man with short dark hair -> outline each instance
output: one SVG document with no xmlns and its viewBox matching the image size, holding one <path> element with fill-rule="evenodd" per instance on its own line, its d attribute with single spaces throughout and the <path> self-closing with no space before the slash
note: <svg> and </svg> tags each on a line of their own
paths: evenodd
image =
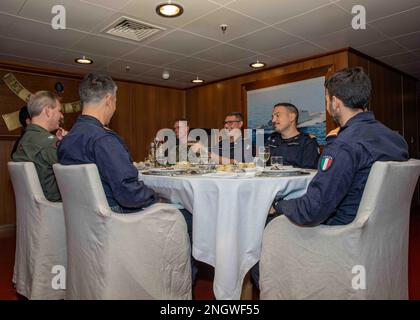
<svg viewBox="0 0 420 320">
<path fill-rule="evenodd" d="M 73 127 L 58 148 L 58 159 L 61 164 L 68 165 L 93 163 L 97 166 L 108 203 L 111 209 L 116 212 L 123 213 L 135 212 L 156 202 L 158 197 L 153 190 L 145 186 L 143 182 L 138 180 L 138 171 L 134 166 L 127 147 L 122 139 L 113 131 L 106 127 L 109 123 L 116 109 L 116 97 L 117 87 L 115 83 L 109 76 L 97 73 L 90 73 L 83 78 L 79 87 L 79 94 L 83 107 L 82 114 L 77 120 Z"/>
<path fill-rule="evenodd" d="M 233 163 L 246 162 L 246 153 L 252 158 L 252 142 L 248 138 L 243 139 L 242 133 L 243 123 L 243 115 L 239 112 L 231 112 L 226 115 L 224 122 L 224 127 L 221 131 L 219 138 L 218 144 L 210 148 L 212 158 L 221 163 Z"/>
<path fill-rule="evenodd" d="M 318 172 L 309 184 L 306 194 L 296 199 L 284 200 L 276 198 L 270 210 L 267 222 L 280 215 L 284 214 L 292 222 L 297 225 L 310 227 L 321 224 L 332 225 L 343 225 L 351 223 L 355 218 L 371 168 L 375 161 L 408 161 L 408 146 L 403 137 L 388 128 L 375 119 L 373 113 L 366 111 L 371 95 L 371 82 L 368 76 L 361 67 L 354 67 L 338 71 L 325 81 L 325 95 L 327 111 L 340 127 L 328 134 L 326 144 L 318 165 Z M 257 263 L 251 270 L 252 277 L 257 287 L 259 280 L 259 269 Z"/>
<path fill-rule="evenodd" d="M 317 166 L 319 155 L 319 146 L 315 138 L 300 132 L 297 128 L 299 112 L 294 104 L 283 102 L 279 102 L 273 108 L 272 119 L 272 123 L 276 131 L 268 137 L 266 144 L 270 149 L 270 156 L 282 156 L 284 165 L 290 165 L 302 168 L 316 168 Z"/>
<path fill-rule="evenodd" d="M 318 172 L 310 184 L 305 195 L 296 199 L 275 201 L 273 208 L 277 214 L 284 214 L 294 223 L 305 226 L 315 226 L 320 224 L 339 225 L 351 223 L 356 215 L 370 170 L 375 161 L 408 161 L 408 146 L 403 137 L 388 128 L 375 119 L 373 113 L 366 111 L 371 95 L 371 83 L 369 77 L 360 67 L 341 70 L 325 81 L 325 94 L 327 111 L 340 127 L 327 137 L 327 143 L 319 161 Z"/>
<path fill-rule="evenodd" d="M 30 97 L 28 104 L 28 112 L 31 118 L 31 122 L 27 127 L 23 136 L 19 142 L 16 150 L 12 155 L 13 161 L 20 162 L 33 162 L 35 166 L 45 198 L 51 201 L 56 202 L 61 201 L 61 196 L 55 178 L 52 165 L 58 162 L 57 157 L 57 145 L 66 133 L 65 130 L 59 127 L 60 120 L 63 118 L 60 101 L 56 95 L 48 91 L 38 91 Z M 51 132 L 58 130 L 55 136 Z"/>
<path fill-rule="evenodd" d="M 127 147 L 122 139 L 113 131 L 107 128 L 116 109 L 116 98 L 117 86 L 110 76 L 98 73 L 90 73 L 83 78 L 79 87 L 79 94 L 84 109 L 71 130 L 59 146 L 58 157 L 61 164 L 70 165 L 93 163 L 97 166 L 108 203 L 112 211 L 119 213 L 130 213 L 137 212 L 159 201 L 168 202 L 164 199 L 159 199 L 158 195 L 138 178 L 139 173 L 133 162 Z M 191 241 L 192 220 L 191 213 L 181 208 L 181 212 L 186 220 L 187 227 Z M 193 264 L 192 275 L 193 282 L 195 281 L 197 270 Z"/>
</svg>

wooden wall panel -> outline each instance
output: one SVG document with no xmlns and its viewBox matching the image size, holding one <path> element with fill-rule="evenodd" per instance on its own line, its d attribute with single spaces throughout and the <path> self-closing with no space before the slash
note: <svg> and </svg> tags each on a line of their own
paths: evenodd
<svg viewBox="0 0 420 320">
<path fill-rule="evenodd" d="M 7 168 L 7 164 L 10 160 L 10 153 L 14 144 L 14 140 L 4 140 L 0 139 L 0 173 L 1 171 L 0 180 L 0 225 L 11 225 L 15 224 L 15 203 L 14 194 Z"/>
<path fill-rule="evenodd" d="M 385 64 L 352 49 L 349 55 L 349 66 L 363 66 L 368 72 L 372 82 L 373 91 L 370 109 L 374 112 L 377 119 L 394 130 L 398 130 L 400 134 L 404 135 L 407 141 L 411 140 L 408 130 L 413 134 L 414 122 L 418 128 L 417 122 L 418 116 L 415 106 L 405 110 L 406 107 L 415 105 L 416 87 L 417 80 Z M 414 150 L 411 146 L 411 155 L 414 155 L 415 150 L 420 150 L 417 144 Z M 417 142 L 420 138 L 418 129 L 415 138 Z M 407 129 L 403 128 L 406 121 L 410 122 Z M 416 153 L 416 157 L 420 156 Z"/>
<path fill-rule="evenodd" d="M 369 73 L 369 60 L 353 52 L 349 52 L 349 66 L 354 67 L 355 67 L 359 66 L 364 68 L 364 71 Z"/>
<path fill-rule="evenodd" d="M 2 77 L 9 72 L 13 74 L 22 85 L 31 92 L 35 92 L 41 90 L 48 90 L 54 92 L 54 84 L 59 80 L 64 86 L 64 92 L 59 96 L 62 98 L 61 102 L 71 102 L 79 100 L 78 91 L 79 80 L 56 76 L 39 75 L 2 69 L 0 67 L 0 92 L 1 102 L 0 113 L 3 114 L 19 110 L 26 103 L 15 95 L 5 84 L 2 80 Z M 3 120 L 1 118 L 0 125 L 0 135 L 7 135 L 20 136 L 20 131 L 19 129 L 9 132 Z M 64 123 L 64 127 L 67 129 L 71 128 L 78 114 L 65 114 Z"/>
<path fill-rule="evenodd" d="M 226 113 L 233 111 L 241 111 L 246 114 L 245 106 L 242 100 L 242 91 L 245 84 L 329 65 L 333 65 L 336 71 L 351 65 L 363 65 L 372 74 L 375 90 L 374 102 L 372 104 L 374 111 L 378 113 L 379 119 L 392 128 L 406 134 L 414 132 L 412 120 L 414 110 L 412 106 L 412 96 L 405 94 L 412 91 L 414 85 L 412 81 L 401 81 L 399 73 L 374 62 L 359 54 L 343 50 L 323 56 L 309 58 L 273 68 L 185 90 L 172 89 L 130 82 L 118 81 L 117 110 L 109 126 L 123 137 L 127 144 L 135 161 L 140 161 L 147 155 L 149 144 L 159 129 L 172 127 L 174 120 L 181 117 L 188 117 L 191 127 L 221 128 Z M 28 68 L 5 68 L 0 63 L 0 77 L 11 70 L 20 82 L 30 91 L 45 90 L 53 90 L 55 81 L 61 81 L 66 88 L 62 96 L 63 103 L 78 100 L 78 86 L 81 76 Z M 15 218 L 14 196 L 7 172 L 6 164 L 14 141 L 19 134 L 19 130 L 9 133 L 1 119 L 0 122 L 0 170 L 4 173 L 0 177 L 0 225 L 14 224 Z M 1 114 L 17 110 L 25 103 L 17 97 L 1 82 L 0 87 Z M 79 114 L 66 114 L 64 127 L 69 130 Z M 326 129 L 330 130 L 334 125 L 328 116 Z M 416 117 L 416 129 L 420 124 L 420 119 Z M 402 96 L 404 92 L 404 114 Z M 414 148 L 411 152 L 416 152 Z"/>
<path fill-rule="evenodd" d="M 410 156 L 412 158 L 419 158 L 419 135 L 418 124 L 417 93 L 417 81 L 411 78 L 405 76 L 402 77 L 403 105 L 403 126 L 404 136 L 408 144 Z M 413 197 L 413 205 L 420 208 L 420 184 L 418 183 L 415 191 Z M 415 210 L 419 214 L 420 214 L 419 210 Z"/>
<path fill-rule="evenodd" d="M 410 157 L 415 158 L 420 158 L 419 149 L 420 134 L 419 130 L 420 122 L 418 110 L 418 100 L 416 98 L 416 87 L 420 88 L 417 80 L 404 74 L 403 73 L 361 53 L 351 50 L 349 57 L 349 62 L 350 66 L 362 66 L 368 70 L 372 82 L 373 92 L 370 108 L 374 113 L 376 118 L 387 126 L 403 135 L 408 144 Z M 420 205 L 420 190 L 419 183 L 413 197 L 412 205 L 417 208 L 414 212 L 419 211 Z M 420 93 L 417 88 L 417 95 Z"/>
<path fill-rule="evenodd" d="M 134 123 L 133 132 L 133 136 L 135 143 L 135 147 L 132 154 L 134 161 L 139 161 L 144 159 L 148 154 L 150 143 L 160 129 L 167 128 L 173 128 L 174 121 L 178 118 L 185 117 L 185 91 L 176 89 L 171 89 L 160 87 L 144 85 L 133 85 L 132 103 Z"/>
<path fill-rule="evenodd" d="M 130 151 L 133 151 L 134 147 L 133 131 L 134 121 L 131 102 L 132 88 L 133 84 L 117 81 L 116 83 L 118 87 L 117 91 L 117 95 L 116 110 L 111 120 L 109 127 L 120 135 L 124 140 L 128 147 Z"/>
<path fill-rule="evenodd" d="M 417 150 L 418 152 L 416 157 L 415 158 L 419 159 L 420 157 L 420 112 L 418 111 L 420 107 L 420 81 L 417 80 L 416 85 L 416 104 L 417 116 L 416 120 L 417 128 Z M 416 189 L 415 196 L 413 196 L 417 201 L 416 205 L 416 209 L 414 212 L 418 215 L 420 215 L 420 182 L 419 182 Z"/>
<path fill-rule="evenodd" d="M 369 61 L 369 73 L 372 83 L 372 98 L 370 108 L 374 113 L 376 118 L 390 128 L 397 131 L 403 135 L 402 98 L 402 78 L 400 74 L 379 64 Z"/>
<path fill-rule="evenodd" d="M 223 121 L 226 114 L 233 111 L 241 111 L 246 117 L 246 106 L 242 99 L 242 87 L 251 82 L 270 79 L 285 75 L 330 65 L 334 66 L 335 71 L 348 67 L 348 51 L 340 51 L 334 53 L 319 57 L 310 58 L 274 68 L 251 73 L 246 75 L 233 78 L 192 88 L 187 90 L 186 104 L 187 106 L 187 118 L 190 123 L 190 127 L 223 128 Z M 327 130 L 331 130 L 335 126 L 327 115 Z"/>
<path fill-rule="evenodd" d="M 404 132 L 404 136 L 407 141 L 408 145 L 408 149 L 410 153 L 410 158 L 419 158 L 419 135 L 418 120 L 417 97 L 417 81 L 413 79 L 406 77 L 402 77 L 403 85 L 403 106 Z M 418 182 L 417 186 L 413 196 L 413 204 L 418 207 L 420 206 L 420 184 Z M 416 214 L 420 214 L 418 209 Z"/>
<path fill-rule="evenodd" d="M 118 88 L 117 95 L 117 109 L 109 127 L 122 136 L 130 150 L 134 160 L 138 161 L 146 156 L 148 150 L 147 145 L 152 139 L 158 130 L 164 127 L 172 128 L 173 122 L 176 118 L 185 117 L 185 91 L 130 82 L 117 81 Z M 18 66 L 14 67 L 9 65 L 5 68 L 0 62 L 0 77 L 9 72 L 13 73 L 22 85 L 32 92 L 40 90 L 54 90 L 55 81 L 61 81 L 65 88 L 62 98 L 62 102 L 70 102 L 78 100 L 78 88 L 81 76 L 27 67 Z M 15 140 L 20 134 L 20 129 L 8 132 L 3 120 L 0 118 L 0 169 L 2 173 L 0 177 L 0 226 L 13 225 L 15 221 L 15 209 L 14 196 L 7 169 L 7 163 L 10 159 L 10 152 Z M 17 111 L 25 102 L 21 100 L 0 80 L 0 114 Z M 79 113 L 65 114 L 64 127 L 70 130 Z"/>
<path fill-rule="evenodd" d="M 403 118 L 403 134 L 407 141 L 409 148 L 410 157 L 415 158 L 419 158 L 418 146 L 419 136 L 417 120 L 418 118 L 418 113 L 416 101 L 416 90 L 417 82 L 413 79 L 406 77 L 402 77 Z"/>
</svg>

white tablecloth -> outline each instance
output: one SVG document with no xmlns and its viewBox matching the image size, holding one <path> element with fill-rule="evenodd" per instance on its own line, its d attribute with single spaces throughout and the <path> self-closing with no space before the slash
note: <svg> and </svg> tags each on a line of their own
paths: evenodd
<svg viewBox="0 0 420 320">
<path fill-rule="evenodd" d="M 198 176 L 176 176 L 178 177 L 139 175 L 145 184 L 173 202 L 181 204 L 193 214 L 193 244 L 192 253 L 195 259 L 202 261 L 213 266 L 215 270 L 213 288 L 216 299 L 240 299 L 242 284 L 244 277 L 249 270 L 260 258 L 262 237 L 266 219 L 270 206 L 276 194 L 280 192 L 288 198 L 294 198 L 304 194 L 308 185 L 315 173 L 309 175 L 292 177 L 214 178 Z"/>
</svg>

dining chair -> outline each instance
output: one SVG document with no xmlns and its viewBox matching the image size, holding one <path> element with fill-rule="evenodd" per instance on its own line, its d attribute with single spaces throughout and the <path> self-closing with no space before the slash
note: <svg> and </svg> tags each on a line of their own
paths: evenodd
<svg viewBox="0 0 420 320">
<path fill-rule="evenodd" d="M 192 299 L 191 282 L 190 244 L 185 220 L 180 212 L 173 205 L 159 203 L 134 213 L 122 214 L 111 211 L 106 198 L 96 164 L 71 165 L 65 166 L 56 163 L 53 167 L 62 197 L 67 234 L 68 254 L 67 287 L 66 299 Z"/>
<path fill-rule="evenodd" d="M 15 195 L 16 209 L 16 246 L 13 279 L 18 293 L 29 299 L 56 300 L 65 298 L 65 269 L 67 264 L 66 243 L 66 237 L 63 207 L 61 202 L 50 202 L 44 196 L 34 164 L 30 162 L 8 162 L 8 168 Z"/>
<path fill-rule="evenodd" d="M 302 227 L 294 224 L 285 216 L 280 216 L 272 220 L 267 226 L 264 232 L 260 265 L 261 271 L 260 281 L 261 299 L 408 299 L 408 248 L 410 207 L 413 194 L 420 172 L 420 160 L 411 159 L 405 162 L 375 162 L 371 169 L 355 219 L 350 224 L 337 226 L 321 225 L 314 227 Z"/>
</svg>

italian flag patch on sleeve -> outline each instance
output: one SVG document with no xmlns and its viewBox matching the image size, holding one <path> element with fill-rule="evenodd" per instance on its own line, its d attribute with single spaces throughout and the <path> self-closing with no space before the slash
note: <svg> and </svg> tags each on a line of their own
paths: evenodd
<svg viewBox="0 0 420 320">
<path fill-rule="evenodd" d="M 320 162 L 320 170 L 324 172 L 328 170 L 331 166 L 333 162 L 333 158 L 330 156 L 323 156 Z"/>
</svg>

